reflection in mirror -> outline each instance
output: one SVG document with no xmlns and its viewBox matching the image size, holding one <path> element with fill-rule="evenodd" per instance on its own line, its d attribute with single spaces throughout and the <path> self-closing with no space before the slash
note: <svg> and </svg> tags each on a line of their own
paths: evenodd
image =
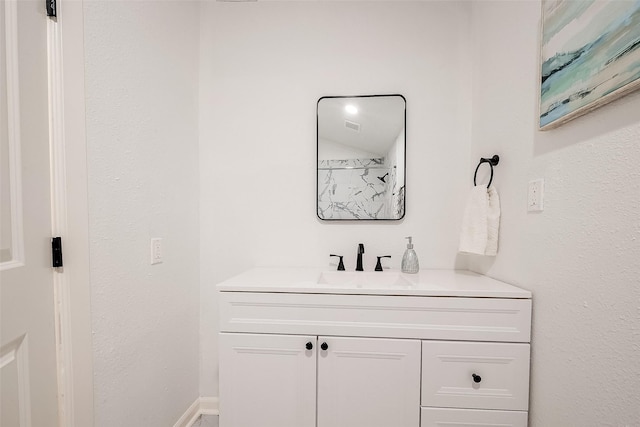
<svg viewBox="0 0 640 427">
<path fill-rule="evenodd" d="M 317 109 L 317 214 L 321 220 L 399 220 L 405 216 L 405 147 L 406 105 L 405 98 L 400 95 L 372 95 L 368 96 L 336 96 L 319 98 Z"/>
</svg>

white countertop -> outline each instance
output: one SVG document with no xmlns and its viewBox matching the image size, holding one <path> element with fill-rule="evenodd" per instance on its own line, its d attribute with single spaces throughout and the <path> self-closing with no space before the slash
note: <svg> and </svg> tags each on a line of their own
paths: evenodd
<svg viewBox="0 0 640 427">
<path fill-rule="evenodd" d="M 393 269 L 382 272 L 357 272 L 349 271 L 341 272 L 317 268 L 254 268 L 224 281 L 217 285 L 218 290 L 224 292 L 304 293 L 331 294 L 374 295 L 427 296 L 450 297 L 507 298 L 531 299 L 530 292 L 517 287 L 473 272 L 462 270 L 423 270 L 416 274 L 405 274 Z"/>
</svg>

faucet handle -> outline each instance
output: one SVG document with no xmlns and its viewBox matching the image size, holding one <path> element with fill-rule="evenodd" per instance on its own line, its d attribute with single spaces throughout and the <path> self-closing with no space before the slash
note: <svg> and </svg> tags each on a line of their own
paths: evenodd
<svg viewBox="0 0 640 427">
<path fill-rule="evenodd" d="M 381 258 L 391 258 L 391 256 L 389 255 L 385 256 L 377 256 L 377 263 L 375 269 L 375 271 L 383 271 L 383 269 L 381 263 Z"/>
<path fill-rule="evenodd" d="M 343 256 L 341 255 L 330 254 L 330 257 L 339 257 L 339 263 L 337 269 L 337 271 L 344 271 L 345 269 L 343 262 Z"/>
</svg>

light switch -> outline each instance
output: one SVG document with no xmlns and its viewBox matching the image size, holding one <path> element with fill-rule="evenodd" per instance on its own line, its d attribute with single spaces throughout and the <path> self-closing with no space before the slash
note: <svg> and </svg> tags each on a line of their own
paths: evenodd
<svg viewBox="0 0 640 427">
<path fill-rule="evenodd" d="M 151 265 L 157 264 L 163 262 L 162 238 L 151 238 Z"/>
</svg>

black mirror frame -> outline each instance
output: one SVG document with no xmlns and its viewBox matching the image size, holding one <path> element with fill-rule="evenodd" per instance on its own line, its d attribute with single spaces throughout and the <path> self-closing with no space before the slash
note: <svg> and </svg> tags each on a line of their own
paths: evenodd
<svg viewBox="0 0 640 427">
<path fill-rule="evenodd" d="M 316 175 L 315 196 L 316 216 L 321 221 L 373 221 L 400 221 L 405 218 L 407 206 L 406 200 L 407 192 L 407 119 L 406 115 L 407 105 L 407 100 L 402 94 L 394 94 L 359 95 L 321 96 L 316 103 Z M 384 219 L 372 218 L 323 218 L 319 216 L 319 202 L 318 198 L 319 180 L 318 168 L 319 156 L 319 103 L 324 99 L 333 98 L 364 98 L 385 97 L 398 96 L 404 101 L 404 108 L 403 112 L 405 141 L 404 142 L 404 186 L 403 207 L 402 216 L 398 218 L 382 218 Z"/>
</svg>

